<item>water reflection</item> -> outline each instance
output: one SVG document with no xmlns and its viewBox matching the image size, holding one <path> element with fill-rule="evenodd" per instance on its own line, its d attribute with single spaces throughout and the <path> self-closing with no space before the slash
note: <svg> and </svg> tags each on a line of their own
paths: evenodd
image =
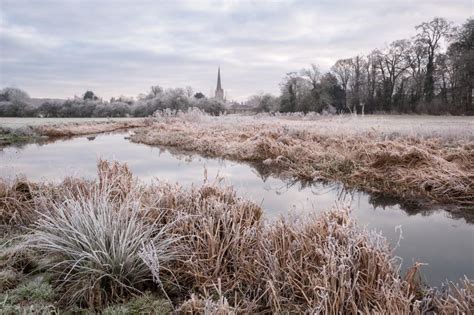
<svg viewBox="0 0 474 315">
<path fill-rule="evenodd" d="M 205 170 L 209 179 L 222 178 L 237 189 L 238 194 L 261 204 L 266 211 L 266 216 L 270 219 L 289 211 L 300 212 L 303 216 L 306 211 L 322 211 L 333 207 L 336 202 L 350 205 L 354 215 L 362 225 L 382 232 L 392 244 L 396 244 L 401 236 L 396 227 L 401 226 L 403 238 L 394 253 L 403 259 L 402 269 L 408 267 L 415 261 L 429 263 L 422 270 L 431 285 L 438 285 L 446 279 L 456 281 L 464 275 L 474 280 L 474 228 L 473 221 L 463 212 L 447 212 L 440 209 L 421 209 L 415 204 L 381 196 L 369 195 L 363 192 L 345 189 L 342 185 L 331 183 L 290 181 L 278 178 L 272 170 L 260 163 L 242 163 L 219 159 L 206 158 L 198 155 L 186 154 L 172 148 L 163 148 L 131 143 L 125 138 L 124 134 L 97 135 L 93 140 L 88 137 L 81 137 L 49 143 L 29 144 L 22 147 L 9 147 L 0 152 L 0 176 L 12 178 L 21 173 L 33 180 L 59 180 L 67 176 L 80 176 L 91 178 L 96 177 L 96 162 L 98 158 L 114 159 L 127 162 L 135 175 L 146 181 L 156 178 L 186 185 L 203 183 Z"/>
</svg>

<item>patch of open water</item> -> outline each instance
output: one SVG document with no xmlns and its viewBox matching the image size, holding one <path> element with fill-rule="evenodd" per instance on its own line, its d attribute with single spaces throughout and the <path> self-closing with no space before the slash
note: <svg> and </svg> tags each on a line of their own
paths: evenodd
<svg viewBox="0 0 474 315">
<path fill-rule="evenodd" d="M 402 271 L 416 262 L 428 263 L 422 269 L 424 279 L 431 285 L 439 286 L 444 280 L 457 281 L 465 275 L 470 279 L 474 279 L 474 225 L 461 217 L 455 217 L 442 209 L 422 212 L 406 209 L 401 206 L 362 192 L 347 192 L 340 184 L 333 184 L 289 182 L 274 176 L 259 165 L 212 158 L 207 158 L 174 150 L 133 143 L 126 139 L 124 134 L 104 134 L 96 136 L 85 136 L 43 144 L 28 144 L 21 148 L 11 147 L 0 150 L 0 176 L 10 178 L 22 174 L 31 180 L 60 180 L 67 176 L 78 176 L 92 178 L 96 176 L 96 163 L 99 158 L 112 159 L 128 163 L 135 176 L 146 181 L 156 178 L 183 185 L 198 184 L 203 183 L 205 170 L 210 181 L 217 176 L 222 177 L 237 190 L 238 194 L 259 204 L 265 209 L 267 217 L 272 218 L 290 211 L 296 211 L 302 215 L 309 211 L 319 212 L 329 209 L 337 203 L 350 204 L 354 215 L 360 224 L 381 232 L 393 246 L 399 241 L 400 233 L 397 227 L 401 226 L 402 236 L 399 247 L 393 253 L 403 259 Z M 380 204 L 387 204 L 383 208 Z"/>
</svg>

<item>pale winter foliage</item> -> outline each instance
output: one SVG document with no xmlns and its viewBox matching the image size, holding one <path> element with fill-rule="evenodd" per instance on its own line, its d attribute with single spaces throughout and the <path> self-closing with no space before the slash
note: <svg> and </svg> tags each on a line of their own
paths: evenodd
<svg viewBox="0 0 474 315">
<path fill-rule="evenodd" d="M 105 101 L 99 98 L 91 91 L 87 91 L 82 98 L 77 97 L 66 100 L 46 100 L 37 105 L 37 101 L 29 98 L 26 92 L 18 89 L 6 88 L 0 91 L 0 117 L 119 117 L 146 117 L 151 116 L 157 111 L 169 110 L 174 112 L 187 110 L 194 107 L 212 115 L 219 115 L 226 111 L 226 104 L 219 100 L 213 98 L 199 97 L 192 94 L 192 88 L 174 88 L 165 90 L 158 86 L 154 86 L 148 95 L 140 95 L 138 99 L 128 98 L 125 97 L 113 98 L 109 101 Z"/>
</svg>

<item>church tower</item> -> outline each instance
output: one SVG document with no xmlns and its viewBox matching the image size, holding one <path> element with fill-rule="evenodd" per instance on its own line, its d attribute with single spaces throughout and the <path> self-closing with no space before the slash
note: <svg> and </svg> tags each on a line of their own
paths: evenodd
<svg viewBox="0 0 474 315">
<path fill-rule="evenodd" d="M 217 81 L 217 85 L 215 93 L 215 98 L 222 101 L 224 100 L 224 90 L 222 89 L 221 82 L 220 71 L 220 67 L 219 65 L 218 72 Z"/>
</svg>

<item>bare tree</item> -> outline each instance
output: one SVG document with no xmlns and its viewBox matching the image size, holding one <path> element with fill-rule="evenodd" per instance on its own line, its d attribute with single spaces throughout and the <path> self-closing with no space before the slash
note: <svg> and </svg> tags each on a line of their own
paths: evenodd
<svg viewBox="0 0 474 315">
<path fill-rule="evenodd" d="M 192 87 L 190 86 L 186 86 L 185 88 L 186 94 L 188 97 L 192 97 L 194 95 L 194 91 Z"/>
<path fill-rule="evenodd" d="M 426 73 L 427 53 L 427 48 L 418 41 L 413 41 L 408 55 L 410 68 L 409 66 L 408 71 L 410 75 L 409 85 L 410 93 L 410 103 L 414 105 L 419 102 L 422 98 L 423 92 L 423 84 Z M 412 106 L 411 111 L 416 110 Z"/>
<path fill-rule="evenodd" d="M 429 104 L 432 100 L 434 95 L 434 87 L 435 55 L 439 48 L 441 39 L 448 36 L 452 28 L 451 23 L 443 18 L 436 17 L 432 21 L 423 23 L 415 27 L 419 32 L 416 36 L 416 40 L 421 44 L 426 47 L 428 56 L 424 86 L 425 99 Z"/>
<path fill-rule="evenodd" d="M 0 101 L 15 101 L 19 102 L 22 101 L 26 101 L 30 98 L 28 94 L 24 91 L 18 88 L 10 87 L 5 87 L 7 88 L 3 88 L 0 92 Z"/>
<path fill-rule="evenodd" d="M 311 64 L 310 68 L 305 68 L 301 70 L 301 75 L 309 80 L 313 89 L 316 89 L 321 80 L 321 73 L 317 65 L 313 64 Z"/>
<path fill-rule="evenodd" d="M 348 58 L 350 59 L 341 59 L 337 61 L 331 69 L 333 73 L 334 73 L 340 82 L 340 83 L 345 95 L 344 107 L 348 108 L 347 107 L 347 90 L 349 81 L 351 77 L 352 67 L 353 67 L 352 63 L 352 59 Z"/>
<path fill-rule="evenodd" d="M 352 59 L 352 63 L 351 84 L 351 104 L 355 113 L 356 113 L 361 106 L 361 102 L 363 105 L 362 96 L 362 88 L 364 77 L 362 70 L 364 66 L 364 60 L 362 56 L 357 56 Z M 361 108 L 361 112 L 363 113 L 364 109 Z"/>
<path fill-rule="evenodd" d="M 148 96 L 149 98 L 153 98 L 158 96 L 158 95 L 162 94 L 164 90 L 163 89 L 161 86 L 157 85 L 151 87 L 150 92 Z"/>
<path fill-rule="evenodd" d="M 311 87 L 310 93 L 312 100 L 312 104 L 310 104 L 310 109 L 318 112 L 322 111 L 329 101 L 329 97 L 323 88 L 321 82 L 322 76 L 318 66 L 314 64 L 311 64 L 310 68 L 306 68 L 301 70 L 301 76 L 308 81 Z"/>
<path fill-rule="evenodd" d="M 398 78 L 410 67 L 409 56 L 410 41 L 406 40 L 398 40 L 391 43 L 384 51 L 380 52 L 380 58 L 378 59 L 382 80 L 382 86 L 385 109 L 390 109 L 392 102 L 392 98 Z"/>
<path fill-rule="evenodd" d="M 453 98 L 460 107 L 458 111 L 467 113 L 474 114 L 473 90 L 474 90 L 474 35 L 474 18 L 470 18 L 462 26 L 456 29 L 452 36 L 450 45 L 447 53 L 449 57 L 451 66 L 450 69 L 450 75 L 452 76 L 453 86 L 451 93 Z"/>
<path fill-rule="evenodd" d="M 375 110 L 375 94 L 376 86 L 378 78 L 378 72 L 377 65 L 378 57 L 376 52 L 372 52 L 367 56 L 364 64 L 365 76 L 366 77 L 365 84 L 366 82 L 365 91 L 365 104 L 369 113 Z"/>
</svg>

